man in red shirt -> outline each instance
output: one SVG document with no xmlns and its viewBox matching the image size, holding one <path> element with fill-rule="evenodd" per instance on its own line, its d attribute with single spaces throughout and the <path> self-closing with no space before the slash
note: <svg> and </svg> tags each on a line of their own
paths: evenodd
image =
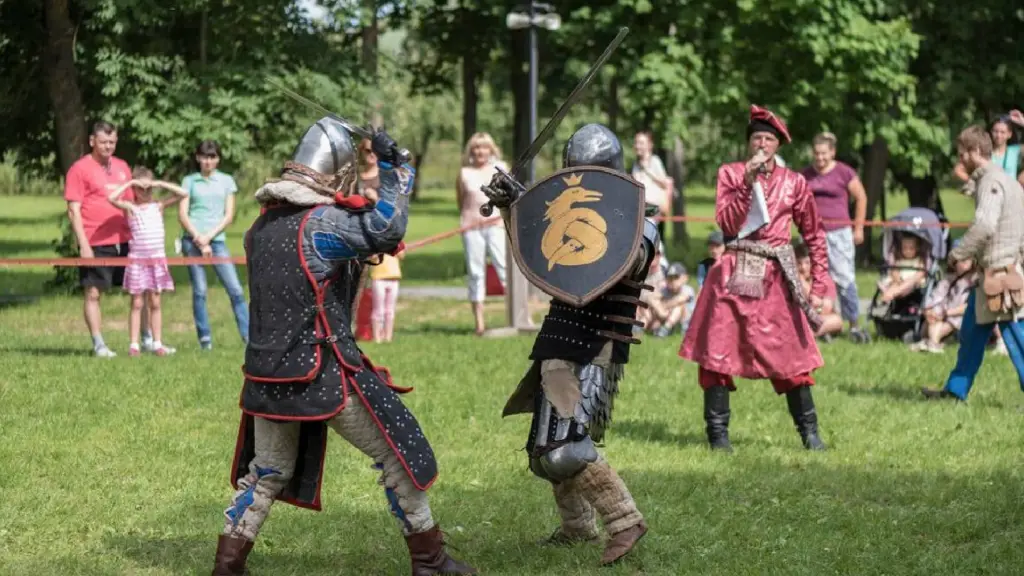
<svg viewBox="0 0 1024 576">
<path fill-rule="evenodd" d="M 101 121 L 94 124 L 89 139 L 91 152 L 75 162 L 66 175 L 64 198 L 68 204 L 68 214 L 82 258 L 98 258 L 123 257 L 127 255 L 130 233 L 127 221 L 122 211 L 106 200 L 110 192 L 131 179 L 131 169 L 125 161 L 113 156 L 117 141 L 117 129 L 109 122 Z M 104 343 L 101 332 L 100 291 L 123 284 L 124 267 L 108 266 L 79 267 L 80 283 L 84 290 L 84 317 L 92 337 L 95 354 L 100 357 L 112 357 L 116 354 Z M 131 190 L 127 190 L 122 197 L 127 201 L 134 201 Z"/>
</svg>

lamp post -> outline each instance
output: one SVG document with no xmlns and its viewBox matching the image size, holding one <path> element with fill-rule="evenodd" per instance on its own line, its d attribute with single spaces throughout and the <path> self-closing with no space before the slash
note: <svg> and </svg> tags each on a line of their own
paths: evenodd
<svg viewBox="0 0 1024 576">
<path fill-rule="evenodd" d="M 529 141 L 536 139 L 537 125 L 538 56 L 536 28 L 540 27 L 549 30 L 557 30 L 561 23 L 560 18 L 551 5 L 532 1 L 528 4 L 520 5 L 506 16 L 506 27 L 511 30 L 527 29 L 529 49 Z M 507 244 L 506 282 L 507 292 L 506 306 L 508 323 L 513 332 L 536 329 L 529 311 L 529 283 L 519 269 L 512 254 L 511 244 Z M 535 179 L 535 163 L 531 158 L 527 174 L 527 183 L 532 184 Z"/>
</svg>

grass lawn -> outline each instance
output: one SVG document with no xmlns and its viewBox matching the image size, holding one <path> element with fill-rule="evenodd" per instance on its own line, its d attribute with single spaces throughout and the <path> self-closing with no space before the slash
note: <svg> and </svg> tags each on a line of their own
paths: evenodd
<svg viewBox="0 0 1024 576">
<path fill-rule="evenodd" d="M 500 419 L 501 407 L 527 366 L 530 337 L 488 341 L 470 336 L 471 320 L 461 302 L 401 301 L 395 344 L 364 346 L 371 358 L 392 369 L 397 381 L 417 388 L 405 397 L 438 453 L 441 477 L 430 492 L 433 511 L 461 556 L 491 575 L 840 575 L 1019 574 L 1024 558 L 1024 475 L 1019 464 L 1023 400 L 1008 358 L 988 357 L 968 406 L 923 402 L 916 388 L 940 382 L 954 363 L 954 355 L 913 355 L 891 342 L 856 348 L 843 342 L 822 346 L 826 362 L 815 391 L 828 453 L 812 454 L 802 450 L 784 404 L 766 382 L 742 382 L 733 399 L 734 456 L 711 454 L 704 446 L 702 407 L 695 366 L 677 358 L 678 338 L 646 338 L 634 351 L 603 452 L 625 479 L 652 529 L 633 555 L 619 567 L 598 571 L 599 546 L 545 550 L 532 543 L 555 528 L 557 517 L 548 486 L 528 472 L 523 452 L 529 417 Z M 230 489 L 227 481 L 236 433 L 242 350 L 223 291 L 210 291 L 216 349 L 201 354 L 195 346 L 187 290 L 166 299 L 166 341 L 180 349 L 176 357 L 126 357 L 126 299 L 119 295 L 105 300 L 105 335 L 120 357 L 106 361 L 89 356 L 77 298 L 47 297 L 36 303 L 0 309 L 0 521 L 0 575 L 208 575 Z M 407 555 L 369 461 L 337 437 L 330 440 L 321 514 L 277 504 L 250 559 L 255 575 L 407 575 Z M 493 305 L 490 322 L 500 322 L 502 309 Z"/>
</svg>

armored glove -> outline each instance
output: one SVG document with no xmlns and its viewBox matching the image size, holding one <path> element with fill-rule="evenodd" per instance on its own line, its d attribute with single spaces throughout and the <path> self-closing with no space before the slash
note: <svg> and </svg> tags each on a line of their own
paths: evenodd
<svg viewBox="0 0 1024 576">
<path fill-rule="evenodd" d="M 372 150 L 379 160 L 395 165 L 408 161 L 407 151 L 400 149 L 394 140 L 383 130 L 379 130 L 374 132 L 371 143 Z"/>
<path fill-rule="evenodd" d="M 491 181 L 488 185 L 482 187 L 481 190 L 489 199 L 489 203 L 481 207 L 481 214 L 485 216 L 490 216 L 494 207 L 501 209 L 507 208 L 525 191 L 525 187 L 498 167 Z"/>
</svg>

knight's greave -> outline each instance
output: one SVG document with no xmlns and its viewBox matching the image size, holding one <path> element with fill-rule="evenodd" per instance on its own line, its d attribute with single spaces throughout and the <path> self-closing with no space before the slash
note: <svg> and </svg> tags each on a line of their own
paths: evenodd
<svg viewBox="0 0 1024 576">
<path fill-rule="evenodd" d="M 576 484 L 575 478 L 552 484 L 554 496 L 561 520 L 561 531 L 566 537 L 590 540 L 598 537 L 599 533 L 594 509 L 581 493 Z"/>
<path fill-rule="evenodd" d="M 271 508 L 275 497 L 286 485 L 293 475 L 297 455 L 300 424 L 296 422 L 278 423 L 255 417 L 254 422 L 255 456 L 249 465 L 249 473 L 238 481 L 238 488 L 229 507 L 225 511 L 224 535 L 254 541 Z"/>
<path fill-rule="evenodd" d="M 589 502 L 600 516 L 605 529 L 609 535 L 614 535 L 642 522 L 643 517 L 637 508 L 633 498 L 622 480 L 602 456 L 597 461 L 589 464 L 574 480 L 580 492 Z"/>
<path fill-rule="evenodd" d="M 327 423 L 346 440 L 373 460 L 375 469 L 380 470 L 382 474 L 379 482 L 384 488 L 391 512 L 395 516 L 404 535 L 426 532 L 431 529 L 434 525 L 426 493 L 417 489 L 377 426 L 370 414 L 359 400 L 350 395 L 348 403 L 338 416 Z"/>
</svg>

